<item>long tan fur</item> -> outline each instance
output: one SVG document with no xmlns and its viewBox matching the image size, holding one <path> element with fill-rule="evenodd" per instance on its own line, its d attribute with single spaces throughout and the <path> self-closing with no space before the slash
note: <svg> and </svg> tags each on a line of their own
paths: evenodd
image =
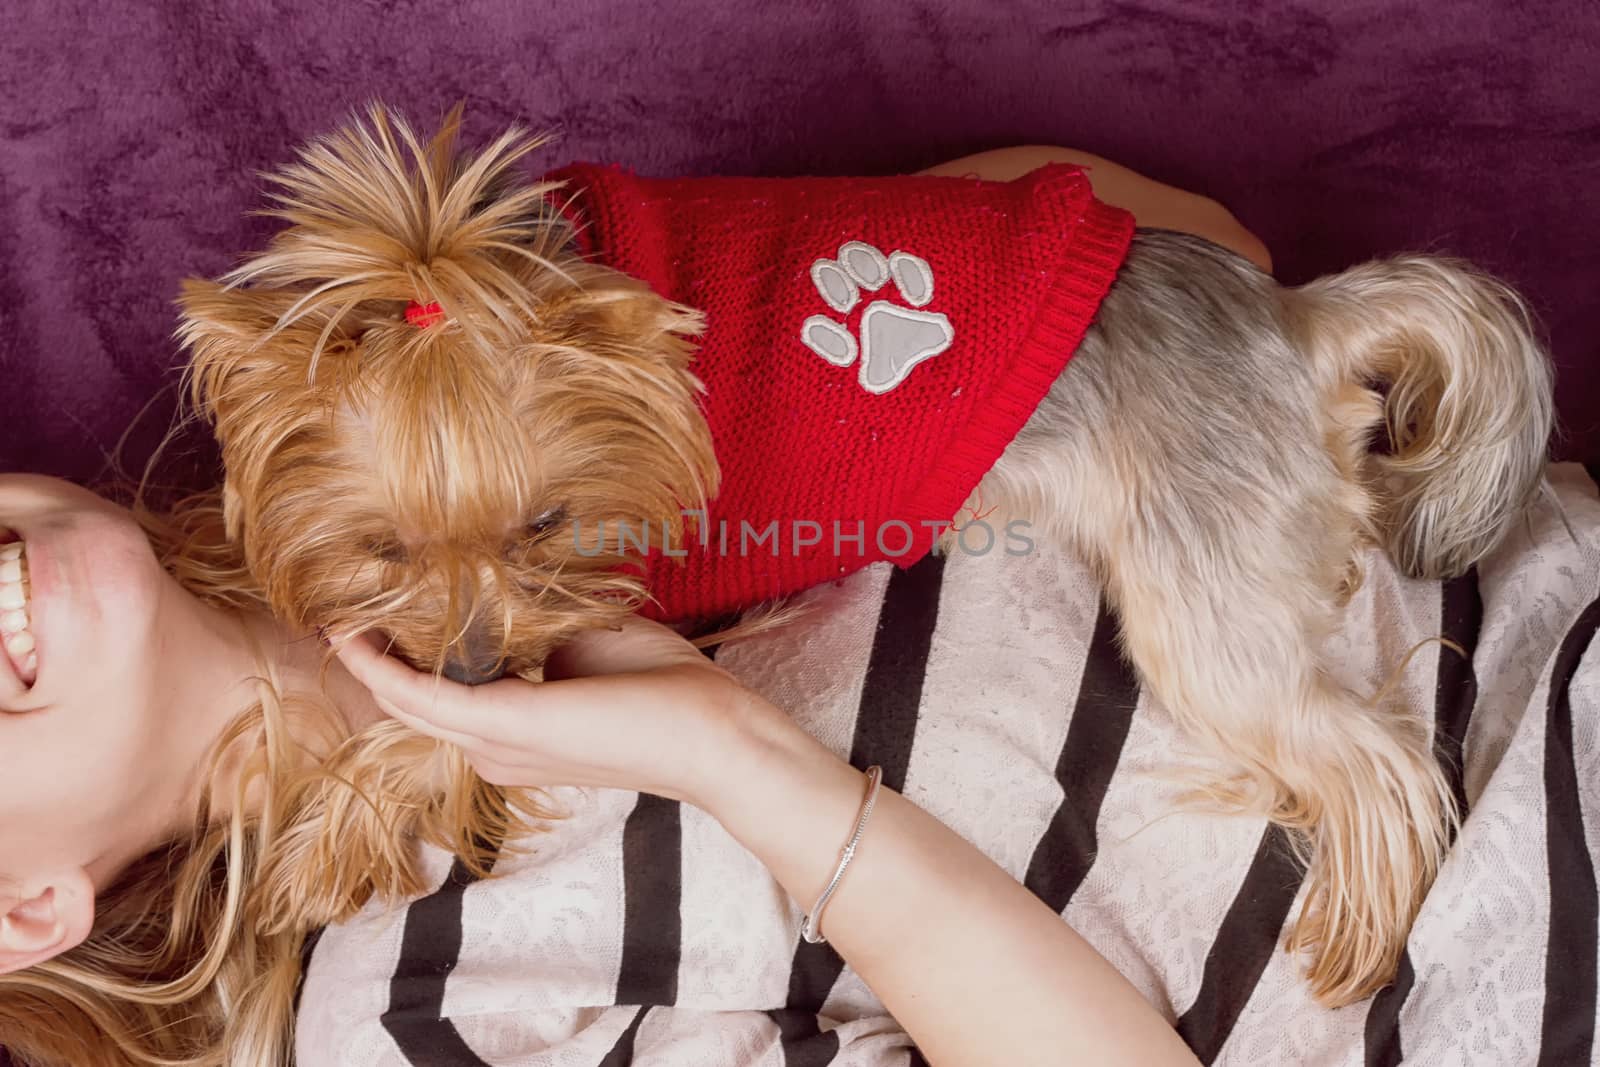
<svg viewBox="0 0 1600 1067">
<path fill-rule="evenodd" d="M 1321 648 L 1372 544 L 1384 546 L 1413 574 L 1457 573 L 1495 547 L 1537 485 L 1550 425 L 1550 369 L 1518 303 L 1504 288 L 1450 261 L 1408 256 L 1286 291 L 1244 261 L 1196 238 L 1143 230 L 1077 356 L 977 492 L 1056 536 L 1100 567 L 1134 665 L 1217 768 L 1192 780 L 1198 800 L 1276 821 L 1308 866 L 1305 901 L 1287 936 L 1320 999 L 1342 1005 L 1389 980 L 1416 912 L 1442 861 L 1455 815 L 1422 712 L 1348 690 L 1325 669 Z M 477 156 L 455 153 L 453 119 L 428 146 L 379 108 L 283 172 L 278 211 L 289 227 L 222 284 L 191 283 L 182 301 L 195 402 L 214 420 L 226 460 L 228 525 L 265 597 L 280 614 L 312 626 L 385 629 L 413 662 L 468 678 L 536 668 L 549 648 L 577 628 L 612 624 L 646 595 L 622 556 L 576 552 L 572 530 L 668 522 L 716 491 L 718 475 L 691 365 L 696 314 L 577 254 L 547 184 L 518 182 L 512 167 L 532 143 L 511 133 Z M 441 303 L 446 325 L 416 330 L 402 317 L 407 301 Z M 1394 450 L 1375 453 L 1372 439 L 1386 422 Z"/>
<path fill-rule="evenodd" d="M 1536 339 L 1525 305 L 1511 289 L 1460 261 L 1437 257 L 1405 256 L 1363 265 L 1285 293 L 1295 335 L 1330 393 L 1379 382 L 1387 384 L 1387 396 L 1365 388 L 1367 417 L 1343 428 L 1344 439 L 1358 449 L 1378 502 L 1377 522 L 1385 548 L 1407 573 L 1424 578 L 1457 576 L 1499 544 L 1538 487 L 1553 419 L 1551 363 Z M 1378 454 L 1366 449 L 1375 415 L 1383 420 L 1392 448 Z"/>
<path fill-rule="evenodd" d="M 456 117 L 426 146 L 403 124 L 374 107 L 368 120 L 313 146 L 280 175 L 275 214 L 289 224 L 263 252 L 218 283 L 194 281 L 184 286 L 180 337 L 193 354 L 189 377 L 196 406 L 214 422 L 225 462 L 227 522 L 273 609 L 290 620 L 342 632 L 381 626 L 422 667 L 524 671 L 537 667 L 551 646 L 580 627 L 612 623 L 636 608 L 645 593 L 610 545 L 578 547 L 574 529 L 681 528 L 682 514 L 715 493 L 718 473 L 688 365 L 699 318 L 624 275 L 581 261 L 566 248 L 573 235 L 552 202 L 555 185 L 514 181 L 511 168 L 538 143 L 514 130 L 474 157 L 455 153 Z M 408 302 L 441 304 L 445 322 L 417 330 L 402 315 Z"/>
<path fill-rule="evenodd" d="M 1196 238 L 1142 232 L 1077 357 L 978 491 L 990 504 L 1044 526 L 1100 567 L 1122 624 L 1124 647 L 1144 679 L 1220 770 L 1189 779 L 1195 802 L 1272 819 L 1307 864 L 1306 894 L 1285 944 L 1304 957 L 1311 989 L 1327 1004 L 1347 1004 L 1371 993 L 1392 977 L 1412 921 L 1443 860 L 1456 815 L 1424 713 L 1346 689 L 1323 666 L 1321 647 L 1359 575 L 1362 551 L 1383 544 L 1414 568 L 1459 569 L 1497 545 L 1538 483 L 1550 428 L 1549 365 L 1504 288 L 1449 262 L 1412 257 L 1367 265 L 1299 290 L 1283 290 L 1246 262 Z M 1394 423 L 1395 455 L 1373 454 L 1385 418 Z"/>
</svg>

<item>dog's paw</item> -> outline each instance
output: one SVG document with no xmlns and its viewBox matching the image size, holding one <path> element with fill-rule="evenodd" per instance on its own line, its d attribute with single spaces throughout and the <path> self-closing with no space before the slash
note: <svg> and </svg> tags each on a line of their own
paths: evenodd
<svg viewBox="0 0 1600 1067">
<path fill-rule="evenodd" d="M 847 315 L 859 303 L 863 290 L 875 293 L 891 283 L 906 307 L 887 299 L 875 299 L 860 315 L 859 338 L 843 323 L 823 314 L 809 316 L 802 325 L 801 339 L 812 351 L 834 365 L 847 367 L 860 356 L 858 381 L 864 390 L 883 395 L 901 384 L 916 366 L 948 349 L 955 335 L 947 315 L 920 310 L 933 300 L 934 276 L 926 260 L 901 250 L 887 256 L 870 244 L 853 240 L 840 247 L 836 259 L 818 259 L 809 272 L 821 299 L 836 312 Z"/>
</svg>

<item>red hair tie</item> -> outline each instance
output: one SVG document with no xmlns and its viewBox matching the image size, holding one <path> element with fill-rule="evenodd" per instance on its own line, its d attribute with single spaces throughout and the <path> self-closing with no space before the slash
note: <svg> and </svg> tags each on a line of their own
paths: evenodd
<svg viewBox="0 0 1600 1067">
<path fill-rule="evenodd" d="M 410 301 L 405 310 L 405 317 L 407 322 L 416 328 L 425 328 L 433 325 L 443 320 L 444 314 L 442 307 L 437 301 L 426 304 L 420 304 L 416 301 Z"/>
</svg>

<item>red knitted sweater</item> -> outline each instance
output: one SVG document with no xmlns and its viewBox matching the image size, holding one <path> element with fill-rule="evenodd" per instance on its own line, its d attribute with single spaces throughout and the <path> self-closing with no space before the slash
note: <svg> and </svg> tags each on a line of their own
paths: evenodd
<svg viewBox="0 0 1600 1067">
<path fill-rule="evenodd" d="M 924 557 L 1069 362 L 1125 257 L 1134 225 L 1129 214 L 1095 200 L 1080 169 L 1054 164 L 1010 183 L 927 176 L 866 179 L 646 179 L 612 168 L 578 165 L 559 172 L 583 253 L 648 283 L 661 295 L 703 311 L 708 326 L 696 364 L 723 484 L 698 534 L 668 555 L 654 530 L 647 576 L 657 618 L 684 619 L 718 615 L 834 579 L 882 559 L 906 566 Z M 974 532 L 962 545 L 979 552 L 986 538 Z"/>
</svg>

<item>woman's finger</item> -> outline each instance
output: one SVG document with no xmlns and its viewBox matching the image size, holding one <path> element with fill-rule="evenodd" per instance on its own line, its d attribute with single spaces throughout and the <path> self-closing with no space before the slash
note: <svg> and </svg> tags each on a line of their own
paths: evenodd
<svg viewBox="0 0 1600 1067">
<path fill-rule="evenodd" d="M 439 729 L 481 738 L 493 726 L 496 716 L 489 710 L 484 688 L 468 687 L 437 676 L 416 671 L 395 657 L 384 654 L 373 635 L 359 634 L 336 645 L 336 653 L 349 672 L 379 700 L 387 703 L 400 713 L 397 717 L 419 719 L 434 726 L 436 730 L 424 731 L 436 735 Z"/>
<path fill-rule="evenodd" d="M 486 746 L 485 740 L 475 735 L 442 727 L 432 721 L 413 714 L 385 698 L 374 694 L 374 700 L 380 710 L 391 718 L 420 733 L 437 740 L 458 746 L 470 755 L 483 750 Z"/>
</svg>

